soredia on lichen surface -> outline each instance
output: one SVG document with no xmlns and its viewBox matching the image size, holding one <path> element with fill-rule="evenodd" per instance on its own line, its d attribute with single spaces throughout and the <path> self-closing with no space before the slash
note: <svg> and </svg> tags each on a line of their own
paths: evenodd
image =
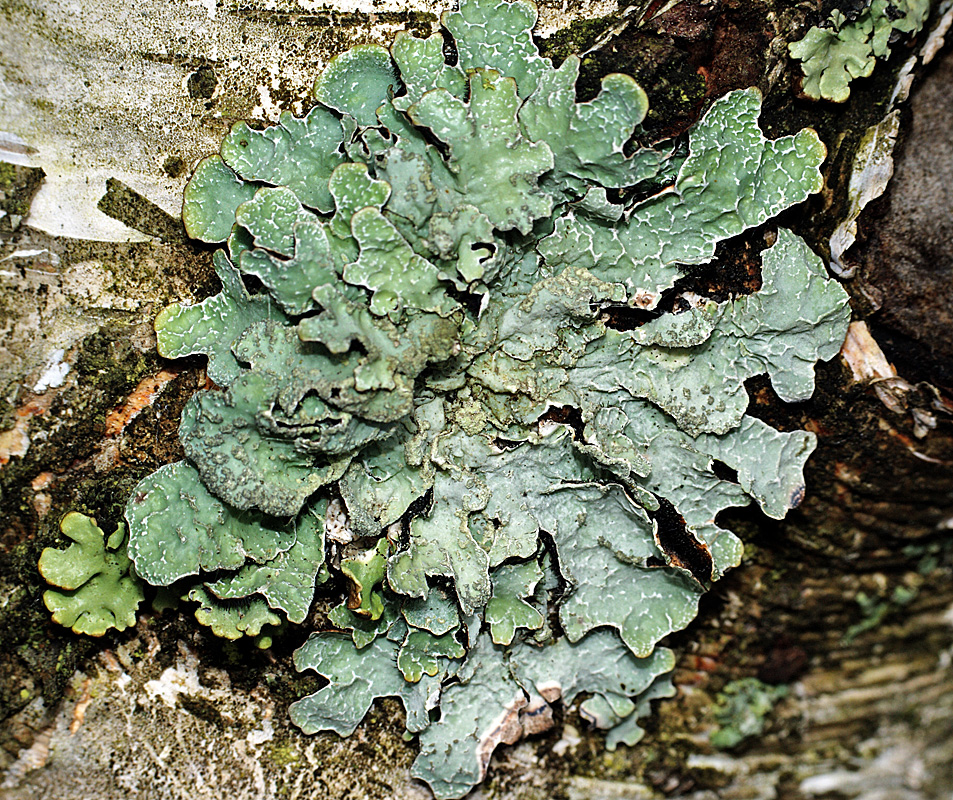
<svg viewBox="0 0 953 800">
<path fill-rule="evenodd" d="M 187 581 L 201 619 L 225 636 L 253 635 L 276 620 L 304 621 L 318 583 L 333 574 L 351 590 L 295 655 L 296 666 L 325 676 L 328 685 L 291 706 L 292 720 L 305 731 L 351 734 L 377 697 L 398 697 L 421 750 L 412 770 L 442 798 L 460 798 L 484 777 L 494 748 L 552 724 L 552 705 L 586 695 L 579 712 L 608 733 L 608 746 L 637 742 L 650 699 L 670 695 L 673 654 L 658 642 L 688 624 L 706 587 L 741 560 L 741 541 L 715 522 L 720 510 L 754 501 L 771 517 L 782 518 L 803 496 L 802 468 L 816 441 L 810 432 L 779 432 L 747 414 L 746 379 L 766 373 L 781 399 L 798 402 L 812 395 L 814 363 L 837 354 L 849 319 L 846 296 L 803 242 L 787 230 L 769 231 L 758 292 L 717 301 L 685 291 L 679 279 L 713 261 L 718 243 L 759 225 L 819 190 L 825 149 L 812 130 L 770 141 L 759 130 L 760 94 L 737 90 L 714 102 L 684 141 L 653 150 L 635 145 L 647 97 L 629 76 L 609 74 L 592 100 L 576 102 L 577 57 L 555 68 L 533 45 L 534 5 L 468 0 L 442 21 L 455 42 L 456 61 L 445 60 L 443 37 L 398 36 L 390 50 L 366 45 L 334 58 L 314 85 L 318 104 L 304 120 L 287 117 L 263 132 L 236 125 L 217 154 L 200 163 L 186 191 L 184 218 L 192 236 L 225 246 L 213 258 L 223 290 L 200 304 L 169 307 L 157 319 L 159 350 L 168 357 L 205 353 L 215 387 L 195 394 L 184 411 L 179 435 L 187 458 L 144 479 L 128 502 L 129 551 L 141 576 L 157 586 Z M 336 556 L 325 564 L 326 535 Z"/>
</svg>

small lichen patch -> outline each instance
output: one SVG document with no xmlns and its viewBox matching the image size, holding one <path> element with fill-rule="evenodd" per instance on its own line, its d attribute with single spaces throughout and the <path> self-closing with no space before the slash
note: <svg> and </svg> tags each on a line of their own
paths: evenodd
<svg viewBox="0 0 953 800">
<path fill-rule="evenodd" d="M 854 19 L 849 19 L 838 9 L 833 10 L 826 25 L 812 27 L 802 39 L 789 45 L 789 50 L 792 57 L 801 61 L 804 78 L 802 88 L 804 94 L 813 100 L 824 99 L 840 103 L 848 99 L 850 92 L 849 84 L 853 79 L 871 76 L 878 59 L 889 58 L 893 42 L 901 36 L 919 33 L 930 12 L 930 0 L 868 0 L 865 7 Z"/>
<path fill-rule="evenodd" d="M 718 695 L 714 712 L 719 728 L 711 734 L 710 741 L 713 746 L 720 749 L 729 749 L 736 746 L 748 738 L 760 735 L 764 730 L 767 717 L 773 709 L 776 703 L 788 695 L 788 686 L 772 686 L 764 683 L 755 678 L 745 678 L 731 682 Z"/>
<path fill-rule="evenodd" d="M 53 615 L 54 621 L 78 632 L 100 637 L 110 628 L 122 630 L 135 624 L 137 607 L 144 598 L 143 584 L 131 569 L 131 562 L 125 551 L 125 531 L 122 525 L 107 539 L 91 518 L 74 512 L 66 515 L 61 524 L 62 533 L 74 542 L 65 551 L 49 548 L 44 549 L 39 562 L 39 570 L 48 583 L 55 587 L 44 592 L 44 602 Z"/>
</svg>

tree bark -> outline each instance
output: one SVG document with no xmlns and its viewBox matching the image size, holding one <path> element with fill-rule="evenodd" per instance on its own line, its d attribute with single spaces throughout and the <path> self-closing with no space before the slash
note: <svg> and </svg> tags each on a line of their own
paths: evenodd
<svg viewBox="0 0 953 800">
<path fill-rule="evenodd" d="M 208 250 L 187 239 L 179 218 L 181 193 L 192 166 L 240 119 L 274 120 L 282 109 L 302 113 L 314 76 L 332 55 L 362 41 L 387 42 L 397 29 L 428 33 L 438 27 L 439 4 L 270 2 L 203 2 L 21 0 L 2 4 L 0 138 L 0 407 L 0 796 L 13 799 L 255 797 L 428 798 L 428 789 L 408 776 L 415 746 L 402 741 L 396 702 L 378 703 L 353 737 L 304 736 L 288 723 L 286 706 L 316 683 L 294 672 L 289 657 L 307 631 L 291 631 L 268 652 L 217 641 L 180 610 L 149 608 L 133 630 L 94 639 L 74 635 L 50 622 L 36 565 L 42 547 L 58 542 L 58 521 L 70 509 L 88 513 L 112 531 L 137 480 L 181 454 L 176 432 L 183 403 L 206 381 L 201 359 L 167 362 L 156 356 L 152 319 L 167 302 L 205 298 L 217 289 Z M 641 744 L 607 753 L 603 738 L 568 707 L 550 732 L 498 751 L 478 796 L 516 798 L 839 798 L 939 800 L 953 787 L 953 426 L 953 339 L 949 334 L 953 301 L 953 51 L 942 42 L 953 16 L 949 2 L 936 3 L 924 34 L 899 42 L 871 78 L 855 81 L 844 106 L 798 98 L 798 68 L 785 47 L 847 1 L 684 0 L 652 18 L 664 3 L 543 2 L 538 38 L 546 56 L 584 53 L 583 93 L 609 71 L 632 73 L 646 89 L 653 107 L 647 129 L 659 139 L 684 133 L 711 100 L 734 88 L 758 86 L 765 95 L 764 131 L 775 137 L 812 124 L 828 145 L 824 191 L 782 218 L 826 257 L 850 212 L 849 184 L 863 134 L 893 113 L 899 122 L 892 183 L 858 215 L 855 242 L 834 261 L 851 298 L 855 321 L 841 357 L 819 367 L 812 401 L 786 406 L 763 380 L 750 382 L 751 412 L 783 430 L 805 427 L 818 435 L 804 504 L 780 524 L 747 509 L 719 519 L 745 539 L 746 560 L 704 598 L 699 619 L 669 642 L 679 655 L 676 698 L 659 701 Z M 788 690 L 763 717 L 764 729 L 727 749 L 714 747 L 710 734 L 741 722 L 728 716 L 723 688 L 748 677 Z M 911 100 L 893 99 L 907 74 L 913 81 Z"/>
</svg>

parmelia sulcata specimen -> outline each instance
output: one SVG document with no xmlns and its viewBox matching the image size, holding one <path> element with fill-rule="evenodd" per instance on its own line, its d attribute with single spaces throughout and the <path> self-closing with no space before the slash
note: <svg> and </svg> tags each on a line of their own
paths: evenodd
<svg viewBox="0 0 953 800">
<path fill-rule="evenodd" d="M 814 362 L 837 354 L 849 317 L 845 294 L 800 238 L 781 228 L 761 255 L 760 290 L 717 300 L 684 291 L 685 276 L 713 261 L 717 243 L 760 225 L 820 189 L 824 148 L 812 130 L 770 141 L 759 130 L 760 95 L 740 90 L 715 101 L 684 142 L 651 148 L 634 145 L 648 105 L 644 91 L 627 75 L 607 75 L 593 100 L 576 102 L 579 59 L 570 56 L 558 68 L 539 55 L 531 37 L 537 10 L 527 1 L 468 0 L 442 18 L 457 55 L 448 63 L 443 38 L 398 35 L 390 48 L 360 46 L 334 58 L 315 83 L 315 109 L 260 132 L 238 123 L 215 155 L 200 163 L 186 190 L 184 218 L 191 236 L 224 246 L 213 256 L 223 290 L 201 303 L 167 308 L 156 321 L 160 352 L 169 358 L 204 353 L 215 388 L 197 393 L 186 406 L 179 433 L 187 458 L 142 480 L 128 503 L 129 552 L 139 575 L 154 586 L 181 585 L 221 635 L 257 634 L 268 623 L 305 621 L 318 583 L 337 572 L 350 594 L 295 654 L 297 668 L 318 670 L 330 683 L 292 706 L 292 720 L 304 730 L 351 734 L 377 696 L 399 697 L 421 750 L 412 770 L 442 798 L 459 798 L 483 778 L 494 747 L 547 724 L 553 703 L 588 695 L 579 711 L 607 733 L 608 747 L 637 742 L 650 699 L 671 693 L 672 652 L 656 643 L 694 618 L 700 594 L 742 557 L 741 541 L 714 521 L 719 511 L 755 500 L 769 517 L 781 518 L 803 494 L 802 466 L 816 443 L 807 431 L 781 433 L 747 414 L 746 378 L 766 373 L 780 398 L 796 402 L 812 395 Z M 330 546 L 344 553 L 335 566 L 324 560 Z"/>
</svg>

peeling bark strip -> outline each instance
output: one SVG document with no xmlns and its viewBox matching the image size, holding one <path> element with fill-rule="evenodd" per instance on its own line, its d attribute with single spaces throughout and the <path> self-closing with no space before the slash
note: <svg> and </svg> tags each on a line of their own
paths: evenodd
<svg viewBox="0 0 953 800">
<path fill-rule="evenodd" d="M 128 226 L 145 234 L 156 237 L 164 242 L 175 243 L 185 242 L 186 237 L 181 220 L 177 217 L 170 214 L 116 178 L 109 177 L 106 182 L 106 192 L 97 204 L 97 208 L 108 216 Z"/>
<path fill-rule="evenodd" d="M 492 721 L 487 730 L 480 734 L 477 752 L 477 758 L 479 765 L 479 779 L 481 783 L 484 779 L 492 756 L 498 746 L 502 744 L 514 744 L 522 738 L 525 734 L 522 715 L 527 708 L 527 698 L 523 692 L 519 691 L 510 703 L 506 705 L 497 718 Z"/>
<path fill-rule="evenodd" d="M 166 386 L 180 374 L 180 370 L 162 369 L 157 375 L 144 378 L 126 400 L 122 408 L 115 409 L 108 414 L 105 421 L 105 434 L 107 437 L 119 435 L 133 419 L 144 409 L 152 405 L 161 391 Z"/>
</svg>

